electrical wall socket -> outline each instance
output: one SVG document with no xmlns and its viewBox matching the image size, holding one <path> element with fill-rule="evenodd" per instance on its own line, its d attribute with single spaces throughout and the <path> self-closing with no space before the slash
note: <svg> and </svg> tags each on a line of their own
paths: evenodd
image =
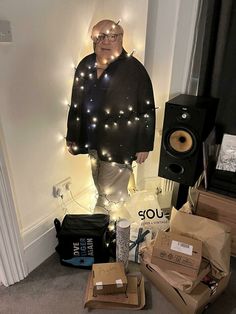
<svg viewBox="0 0 236 314">
<path fill-rule="evenodd" d="M 65 179 L 58 183 L 53 186 L 53 196 L 57 198 L 60 197 L 64 197 L 65 193 L 69 191 L 70 187 L 71 183 L 72 185 L 71 178 L 69 177 Z"/>
</svg>

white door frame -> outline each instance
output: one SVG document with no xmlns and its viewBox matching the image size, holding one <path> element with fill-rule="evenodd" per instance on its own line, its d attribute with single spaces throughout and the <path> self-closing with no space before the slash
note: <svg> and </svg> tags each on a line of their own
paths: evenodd
<svg viewBox="0 0 236 314">
<path fill-rule="evenodd" d="M 0 281 L 4 286 L 8 286 L 17 282 L 25 278 L 28 274 L 27 268 L 25 263 L 23 245 L 16 214 L 16 209 L 14 201 L 13 192 L 10 179 L 6 150 L 3 139 L 3 133 L 0 124 Z"/>
</svg>

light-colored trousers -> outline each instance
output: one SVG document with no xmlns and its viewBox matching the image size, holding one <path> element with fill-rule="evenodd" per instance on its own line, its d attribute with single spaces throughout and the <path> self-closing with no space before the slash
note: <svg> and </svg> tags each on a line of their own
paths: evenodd
<svg viewBox="0 0 236 314">
<path fill-rule="evenodd" d="M 112 210 L 112 206 L 119 204 L 126 200 L 128 196 L 128 185 L 131 173 L 132 173 L 132 168 L 130 164 L 123 164 L 103 161 L 99 159 L 98 155 L 96 150 L 90 150 L 89 153 L 91 163 L 91 167 L 93 179 L 98 193 L 98 196 L 94 211 L 94 213 L 99 212 L 103 212 L 108 213 Z"/>
</svg>

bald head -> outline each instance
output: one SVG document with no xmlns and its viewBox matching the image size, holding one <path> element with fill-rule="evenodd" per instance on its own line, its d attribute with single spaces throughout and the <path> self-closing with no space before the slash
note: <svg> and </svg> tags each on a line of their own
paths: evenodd
<svg viewBox="0 0 236 314">
<path fill-rule="evenodd" d="M 98 37 L 96 36 L 101 33 L 107 34 L 110 33 L 114 33 L 118 34 L 118 33 L 123 35 L 124 32 L 122 27 L 117 23 L 111 20 L 107 20 L 102 20 L 98 22 L 98 23 L 93 26 L 92 31 L 92 38 L 94 37 Z"/>
</svg>

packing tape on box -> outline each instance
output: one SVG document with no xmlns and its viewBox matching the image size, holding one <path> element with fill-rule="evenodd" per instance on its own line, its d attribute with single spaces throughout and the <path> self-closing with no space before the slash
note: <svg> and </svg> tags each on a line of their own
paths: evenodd
<svg viewBox="0 0 236 314">
<path fill-rule="evenodd" d="M 121 279 L 117 279 L 116 281 L 116 285 L 118 289 L 119 288 L 123 287 L 123 283 Z"/>
<path fill-rule="evenodd" d="M 97 290 L 102 290 L 103 288 L 103 283 L 101 282 L 96 282 L 95 286 L 96 284 L 96 287 Z"/>
</svg>

